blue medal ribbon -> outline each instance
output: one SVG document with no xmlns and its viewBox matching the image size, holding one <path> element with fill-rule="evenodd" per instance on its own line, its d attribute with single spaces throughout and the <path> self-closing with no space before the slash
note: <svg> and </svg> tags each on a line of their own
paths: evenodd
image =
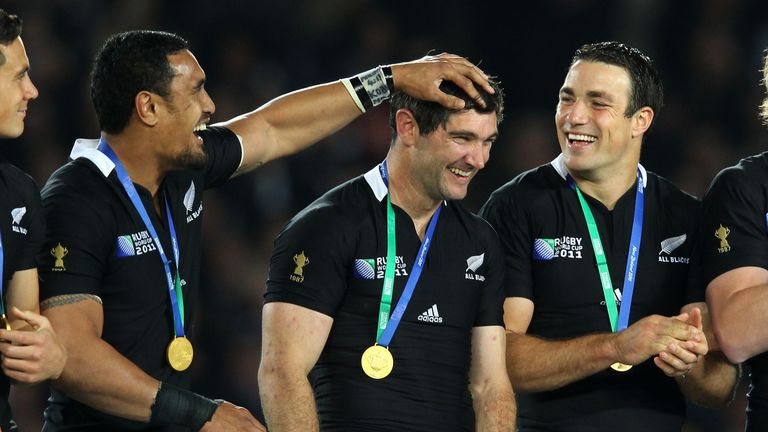
<svg viewBox="0 0 768 432">
<path fill-rule="evenodd" d="M 170 267 L 171 261 L 167 259 L 163 246 L 146 210 L 130 177 L 117 156 L 105 140 L 101 138 L 97 149 L 107 156 L 115 165 L 115 170 L 119 180 L 149 232 L 158 251 L 164 267 L 172 308 L 174 323 L 174 332 L 177 337 L 184 337 L 184 321 L 183 298 L 180 286 L 179 265 L 179 249 L 175 229 L 166 196 L 164 199 L 168 221 L 168 226 L 172 243 L 176 267 L 176 277 L 174 281 Z"/>
<path fill-rule="evenodd" d="M 637 275 L 637 269 L 642 233 L 644 206 L 644 190 L 641 172 L 638 167 L 637 183 L 632 231 L 628 253 L 620 308 L 617 321 L 615 303 L 612 284 L 599 234 L 592 212 L 572 177 L 568 175 L 567 180 L 570 187 L 576 191 L 587 223 L 603 290 L 611 326 L 613 332 L 621 331 L 627 328 L 629 319 L 635 282 Z"/>
<path fill-rule="evenodd" d="M 390 343 L 412 296 L 413 292 L 422 272 L 431 243 L 435 228 L 441 212 L 442 203 L 433 215 L 418 252 L 411 272 L 406 283 L 406 286 L 386 326 L 377 341 L 378 344 L 387 347 Z M 380 173 L 385 184 L 388 188 L 388 172 L 385 160 L 380 166 Z M 396 265 L 395 260 L 388 259 L 386 265 L 387 267 Z M 388 198 L 388 212 L 392 211 L 391 203 Z M 394 236 L 394 221 L 392 221 L 393 225 L 391 229 Z M 388 220 L 388 231 L 390 230 Z M 393 256 L 395 251 L 391 251 Z"/>
</svg>

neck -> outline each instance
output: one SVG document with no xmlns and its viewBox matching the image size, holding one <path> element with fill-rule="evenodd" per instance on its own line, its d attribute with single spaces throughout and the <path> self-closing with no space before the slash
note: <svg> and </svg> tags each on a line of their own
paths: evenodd
<svg viewBox="0 0 768 432">
<path fill-rule="evenodd" d="M 424 190 L 424 186 L 418 183 L 418 177 L 412 172 L 411 165 L 407 159 L 399 156 L 393 151 L 387 156 L 388 182 L 388 187 L 392 204 L 396 205 L 405 211 L 412 219 L 419 238 L 423 239 L 427 227 L 432 216 L 441 204 L 443 200 L 430 197 Z"/>
<path fill-rule="evenodd" d="M 583 173 L 579 173 L 569 170 L 569 173 L 573 178 L 580 190 L 585 194 L 601 202 L 608 210 L 613 210 L 618 201 L 634 184 L 637 177 L 637 165 L 634 168 L 620 171 L 608 176 L 601 177 Z"/>
<path fill-rule="evenodd" d="M 161 184 L 165 176 L 165 172 L 160 166 L 159 162 L 152 155 L 154 154 L 150 147 L 152 142 L 142 137 L 135 137 L 127 130 L 119 134 L 113 135 L 104 133 L 103 137 L 110 146 L 121 162 L 133 183 L 139 184 L 151 193 L 153 200 L 157 202 L 157 195 Z"/>
</svg>

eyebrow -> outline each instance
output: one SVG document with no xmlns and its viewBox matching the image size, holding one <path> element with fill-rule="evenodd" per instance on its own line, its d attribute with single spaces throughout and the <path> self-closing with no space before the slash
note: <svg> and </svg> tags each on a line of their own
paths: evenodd
<svg viewBox="0 0 768 432">
<path fill-rule="evenodd" d="M 614 98 L 608 93 L 604 91 L 595 90 L 587 91 L 586 96 L 591 99 L 604 99 L 608 101 L 613 102 Z M 574 91 L 569 87 L 565 87 L 560 90 L 559 94 L 565 94 L 571 96 L 575 95 Z"/>
<path fill-rule="evenodd" d="M 477 134 L 471 131 L 461 130 L 457 130 L 455 131 L 447 131 L 448 135 L 452 137 L 461 137 L 471 139 L 478 139 L 479 137 Z M 485 140 L 494 140 L 498 137 L 498 132 L 495 132 Z"/>
</svg>

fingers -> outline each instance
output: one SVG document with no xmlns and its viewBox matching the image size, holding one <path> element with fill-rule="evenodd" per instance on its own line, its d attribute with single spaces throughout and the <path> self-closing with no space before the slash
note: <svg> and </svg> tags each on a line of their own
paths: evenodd
<svg viewBox="0 0 768 432">
<path fill-rule="evenodd" d="M 11 310 L 11 315 L 17 319 L 23 320 L 30 324 L 33 329 L 37 330 L 41 328 L 46 327 L 50 328 L 50 324 L 48 320 L 43 316 L 30 311 L 23 311 L 14 306 Z"/>
<path fill-rule="evenodd" d="M 687 372 L 682 371 L 675 368 L 667 363 L 658 356 L 653 359 L 655 365 L 664 372 L 666 376 L 673 377 L 684 376 Z"/>
<path fill-rule="evenodd" d="M 448 80 L 453 82 L 481 106 L 486 105 L 475 85 L 492 94 L 494 90 L 491 86 L 485 73 L 465 58 L 453 54 L 443 53 L 436 56 L 426 56 L 419 60 L 412 62 L 391 65 L 395 86 L 399 89 L 414 97 L 439 103 L 447 108 L 459 110 L 465 107 L 464 101 L 460 98 L 443 93 L 439 88 L 443 81 Z"/>
<path fill-rule="evenodd" d="M 0 340 L 8 342 L 8 347 L 5 347 L 6 344 L 0 344 L 0 353 L 8 355 L 5 350 L 9 350 L 11 346 L 10 344 L 18 346 L 27 346 L 42 345 L 45 339 L 45 332 L 37 332 L 13 330 L 5 330 L 4 328 L 0 328 Z"/>
</svg>

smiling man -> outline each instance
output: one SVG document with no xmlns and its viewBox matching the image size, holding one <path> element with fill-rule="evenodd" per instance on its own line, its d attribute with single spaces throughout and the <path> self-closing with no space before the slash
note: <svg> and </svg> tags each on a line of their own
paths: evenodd
<svg viewBox="0 0 768 432">
<path fill-rule="evenodd" d="M 507 368 L 518 395 L 518 423 L 521 431 L 680 431 L 685 415 L 684 394 L 700 404 L 717 405 L 728 401 L 737 378 L 736 368 L 724 361 L 714 345 L 714 339 L 705 337 L 706 306 L 701 292 L 687 291 L 688 265 L 699 214 L 699 203 L 664 179 L 646 170 L 639 162 L 643 140 L 662 104 L 663 88 L 652 61 L 637 50 L 613 41 L 582 46 L 575 54 L 559 94 L 555 122 L 561 154 L 550 163 L 522 174 L 495 192 L 480 212 L 498 230 L 505 251 L 507 268 L 505 314 L 507 333 Z"/>
<path fill-rule="evenodd" d="M 455 200 L 464 199 L 470 179 L 487 163 L 503 110 L 501 90 L 483 96 L 486 107 L 477 105 L 452 83 L 444 83 L 441 88 L 466 100 L 466 110 L 451 110 L 398 93 L 390 103 L 390 124 L 393 134 L 389 153 L 382 164 L 332 190 L 294 217 L 278 236 L 271 261 L 263 314 L 262 360 L 259 371 L 260 392 L 268 425 L 271 432 L 340 431 L 514 431 L 515 403 L 504 362 L 503 293 L 503 257 L 497 237 L 487 223 L 463 209 Z"/>
<path fill-rule="evenodd" d="M 472 81 L 488 86 L 484 74 L 465 59 L 447 54 L 407 63 L 381 67 L 355 77 L 298 91 L 279 98 L 254 111 L 213 127 L 205 127 L 216 109 L 205 88 L 206 75 L 182 38 L 165 32 L 133 31 L 111 36 L 95 58 L 90 91 L 102 133 L 100 140 L 77 140 L 71 154 L 72 161 L 53 174 L 42 191 L 48 227 L 46 258 L 39 267 L 44 281 L 42 309 L 72 354 L 46 409 L 46 431 L 125 430 L 194 430 L 239 431 L 264 429 L 245 409 L 211 400 L 188 391 L 195 336 L 188 334 L 199 289 L 203 203 L 202 191 L 269 161 L 298 151 L 338 130 L 375 104 L 383 102 L 394 88 L 406 89 L 417 96 L 461 106 L 464 102 L 437 89 L 442 79 L 457 80 L 477 97 Z"/>
<path fill-rule="evenodd" d="M 58 377 L 66 362 L 66 351 L 57 338 L 47 319 L 39 315 L 39 289 L 35 260 L 43 244 L 45 225 L 38 187 L 29 176 L 4 159 L 0 157 L 0 350 L 3 373 L 0 377 L 0 428 L 11 431 L 12 420 L 8 400 L 10 384 L 28 384 Z M 20 18 L 0 9 L 0 139 L 12 139 L 21 135 L 30 102 L 39 95 L 29 75 L 30 65 L 21 37 L 22 23 Z"/>
</svg>

